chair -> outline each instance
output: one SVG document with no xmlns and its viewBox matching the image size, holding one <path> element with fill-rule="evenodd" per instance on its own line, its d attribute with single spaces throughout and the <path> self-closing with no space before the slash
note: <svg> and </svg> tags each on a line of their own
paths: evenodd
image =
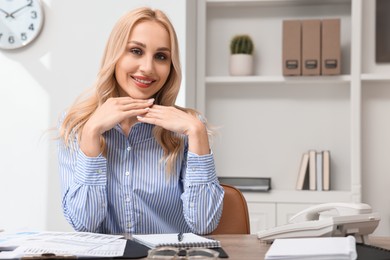
<svg viewBox="0 0 390 260">
<path fill-rule="evenodd" d="M 246 201 L 241 191 L 233 186 L 225 184 L 221 184 L 225 192 L 223 202 L 223 209 L 221 218 L 219 223 L 216 229 L 211 233 L 212 235 L 221 234 L 250 234 L 250 228 L 249 215 Z"/>
</svg>

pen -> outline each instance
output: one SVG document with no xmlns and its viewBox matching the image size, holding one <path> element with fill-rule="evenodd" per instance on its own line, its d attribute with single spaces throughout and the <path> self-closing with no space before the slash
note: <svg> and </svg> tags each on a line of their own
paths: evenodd
<svg viewBox="0 0 390 260">
<path fill-rule="evenodd" d="M 180 243 L 183 239 L 183 234 L 181 231 L 178 235 L 178 240 Z"/>
</svg>

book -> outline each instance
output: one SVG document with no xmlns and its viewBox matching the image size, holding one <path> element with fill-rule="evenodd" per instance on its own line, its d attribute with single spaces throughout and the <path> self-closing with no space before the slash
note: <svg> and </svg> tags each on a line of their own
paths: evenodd
<svg viewBox="0 0 390 260">
<path fill-rule="evenodd" d="M 180 242 L 178 238 L 178 233 L 169 233 L 167 234 L 136 234 L 131 236 L 133 240 L 150 248 L 153 248 L 167 246 L 182 248 L 203 247 L 208 248 L 212 248 L 221 247 L 220 242 L 216 240 L 205 237 L 203 237 L 193 233 L 184 233 Z"/>
<path fill-rule="evenodd" d="M 310 150 L 309 153 L 309 189 L 312 190 L 316 190 L 316 151 L 314 150 Z"/>
<path fill-rule="evenodd" d="M 323 190 L 323 153 L 321 150 L 320 152 L 316 152 L 316 184 L 318 192 Z"/>
<path fill-rule="evenodd" d="M 325 191 L 329 191 L 330 189 L 330 172 L 331 174 L 330 165 L 330 151 L 326 150 L 324 151 L 323 152 L 323 190 Z"/>
<path fill-rule="evenodd" d="M 300 165 L 298 175 L 296 186 L 296 189 L 299 190 L 307 189 L 308 187 L 308 172 L 309 158 L 309 154 L 308 152 L 304 152 L 302 156 Z"/>
<path fill-rule="evenodd" d="M 265 260 L 277 260 L 281 259 L 288 260 L 298 260 L 307 259 L 314 260 L 318 259 L 337 260 L 352 260 L 357 259 L 356 244 L 355 237 L 351 236 L 345 237 L 327 237 L 307 238 L 275 239 L 265 256 Z"/>
</svg>

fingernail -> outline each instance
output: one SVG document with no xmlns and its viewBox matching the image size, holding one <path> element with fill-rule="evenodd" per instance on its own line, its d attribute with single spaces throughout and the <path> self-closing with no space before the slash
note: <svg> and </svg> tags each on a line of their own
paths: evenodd
<svg viewBox="0 0 390 260">
<path fill-rule="evenodd" d="M 142 119 L 144 117 L 140 116 L 137 116 L 137 119 Z"/>
<path fill-rule="evenodd" d="M 148 100 L 148 103 L 153 103 L 155 99 L 153 98 L 152 98 Z"/>
</svg>

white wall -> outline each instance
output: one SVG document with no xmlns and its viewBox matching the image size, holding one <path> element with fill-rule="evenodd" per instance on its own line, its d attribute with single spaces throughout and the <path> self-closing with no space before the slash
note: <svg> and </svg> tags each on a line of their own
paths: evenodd
<svg viewBox="0 0 390 260">
<path fill-rule="evenodd" d="M 106 41 L 114 24 L 120 16 L 129 10 L 139 6 L 149 6 L 165 11 L 177 30 L 181 51 L 183 71 L 185 71 L 186 1 L 180 0 L 112 0 L 70 0 L 64 1 L 42 0 L 46 14 L 44 28 L 39 38 L 29 47 L 15 51 L 0 51 L 0 91 L 1 95 L 0 110 L 1 123 L 0 134 L 0 208 L 0 227 L 9 230 L 23 228 L 66 231 L 71 229 L 63 217 L 61 209 L 60 188 L 55 144 L 53 132 L 46 130 L 56 125 L 59 114 L 70 105 L 81 92 L 92 84 L 95 78 Z M 185 106 L 185 90 L 183 87 L 177 103 Z"/>
</svg>

